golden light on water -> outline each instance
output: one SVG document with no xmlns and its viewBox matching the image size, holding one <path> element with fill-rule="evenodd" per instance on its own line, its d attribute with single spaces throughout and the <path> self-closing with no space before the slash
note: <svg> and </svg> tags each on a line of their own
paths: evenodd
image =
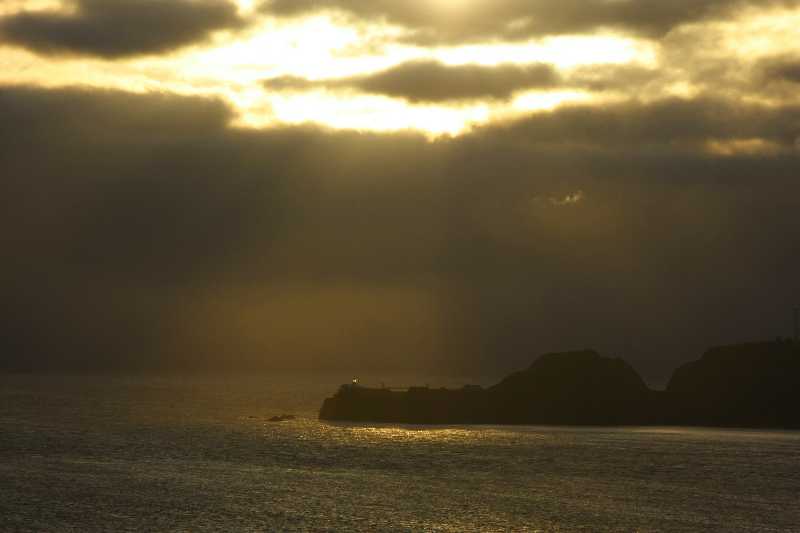
<svg viewBox="0 0 800 533">
<path fill-rule="evenodd" d="M 388 426 L 384 427 L 371 425 L 363 427 L 354 426 L 346 429 L 348 438 L 357 441 L 384 441 L 414 443 L 430 443 L 434 444 L 455 443 L 475 443 L 497 437 L 509 432 L 500 429 L 476 428 L 450 428 L 446 427 L 432 428 L 423 428 Z"/>
</svg>

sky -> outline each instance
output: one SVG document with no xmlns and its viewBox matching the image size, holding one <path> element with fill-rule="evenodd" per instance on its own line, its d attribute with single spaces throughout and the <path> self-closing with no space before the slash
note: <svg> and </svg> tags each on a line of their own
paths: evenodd
<svg viewBox="0 0 800 533">
<path fill-rule="evenodd" d="M 0 311 L 0 369 L 42 371 L 178 370 L 251 371 L 405 371 L 451 373 L 498 373 L 526 366 L 540 353 L 589 347 L 629 360 L 648 380 L 662 381 L 676 365 L 699 356 L 707 346 L 791 335 L 791 311 L 800 296 L 800 0 L 3 0 L 0 11 L 0 281 L 5 304 Z"/>
</svg>

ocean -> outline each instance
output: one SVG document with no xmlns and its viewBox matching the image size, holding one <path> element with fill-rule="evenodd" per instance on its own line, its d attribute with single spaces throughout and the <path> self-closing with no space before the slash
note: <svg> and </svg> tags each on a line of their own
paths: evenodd
<svg viewBox="0 0 800 533">
<path fill-rule="evenodd" d="M 345 376 L 151 377 L 92 377 L 0 375 L 0 531 L 542 531 L 800 531 L 800 432 L 677 428 L 573 428 L 474 426 L 418 427 L 369 424 L 334 424 L 317 421 L 317 411 L 324 397 L 335 392 Z M 296 420 L 274 423 L 268 418 L 282 414 L 297 414 Z"/>
</svg>

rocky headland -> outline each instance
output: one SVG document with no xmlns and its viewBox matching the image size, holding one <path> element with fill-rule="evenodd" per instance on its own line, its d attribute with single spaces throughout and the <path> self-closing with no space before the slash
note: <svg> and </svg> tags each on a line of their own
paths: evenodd
<svg viewBox="0 0 800 533">
<path fill-rule="evenodd" d="M 591 350 L 548 354 L 538 357 L 529 368 L 512 374 L 490 388 L 470 386 L 458 389 L 415 387 L 404 390 L 364 387 L 357 384 L 343 385 L 334 396 L 325 400 L 320 412 L 320 419 L 334 421 L 379 422 L 418 424 L 497 424 L 618 426 L 631 425 L 677 425 L 773 428 L 800 428 L 800 348 L 791 342 L 778 341 L 711 348 L 698 360 L 678 367 L 664 392 L 649 388 L 631 365 L 621 359 L 604 357 Z"/>
</svg>

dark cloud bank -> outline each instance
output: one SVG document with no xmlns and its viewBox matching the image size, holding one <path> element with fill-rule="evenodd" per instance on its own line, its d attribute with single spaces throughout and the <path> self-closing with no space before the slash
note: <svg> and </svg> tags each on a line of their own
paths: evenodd
<svg viewBox="0 0 800 533">
<path fill-rule="evenodd" d="M 504 65 L 489 67 L 474 65 L 448 66 L 435 61 L 422 60 L 407 62 L 374 74 L 350 78 L 314 81 L 291 76 L 274 78 L 264 81 L 265 88 L 279 90 L 305 90 L 317 88 L 336 89 L 344 88 L 369 93 L 403 98 L 412 102 L 441 102 L 451 100 L 465 100 L 485 98 L 507 99 L 515 92 L 525 89 L 552 88 L 561 82 L 554 68 L 544 64 L 524 65 Z"/>
<path fill-rule="evenodd" d="M 75 13 L 64 14 L 59 12 L 26 12 L 0 19 L 0 41 L 20 46 L 42 54 L 73 54 L 117 58 L 165 52 L 207 39 L 213 31 L 240 28 L 245 22 L 238 17 L 235 5 L 225 0 L 75 0 Z"/>
<path fill-rule="evenodd" d="M 784 57 L 771 60 L 765 62 L 765 72 L 769 80 L 774 81 L 782 81 L 789 82 L 793 84 L 800 84 L 800 57 Z"/>
<path fill-rule="evenodd" d="M 503 372 L 526 363 L 541 352 L 590 346 L 628 358 L 646 375 L 658 376 L 712 344 L 789 334 L 791 308 L 800 294 L 800 239 L 797 137 L 800 133 L 800 108 L 772 110 L 713 99 L 668 100 L 649 105 L 632 103 L 600 108 L 574 107 L 432 143 L 412 134 L 378 135 L 291 127 L 259 131 L 229 129 L 230 110 L 213 100 L 107 92 L 0 89 L 0 240 L 3 244 L 0 367 L 15 370 L 255 369 L 424 370 Z M 758 137 L 779 148 L 768 155 L 716 157 L 703 150 L 711 142 Z"/>
<path fill-rule="evenodd" d="M 328 9 L 338 10 L 360 19 L 385 20 L 405 27 L 412 31 L 411 40 L 423 44 L 465 42 L 492 39 L 522 39 L 570 33 L 589 33 L 601 29 L 610 29 L 656 39 L 683 24 L 728 16 L 737 9 L 745 7 L 765 7 L 797 4 L 796 0 L 522 0 L 498 0 L 468 4 L 458 9 L 443 10 L 438 3 L 422 0 L 267 0 L 264 9 L 271 14 L 285 17 L 302 15 Z"/>
<path fill-rule="evenodd" d="M 634 86 L 642 88 L 657 80 L 659 74 L 656 69 L 634 66 L 604 65 L 578 68 L 566 75 L 562 75 L 551 65 L 539 63 L 525 65 L 503 64 L 495 66 L 469 65 L 449 65 L 429 60 L 416 60 L 398 64 L 385 70 L 370 74 L 350 77 L 314 80 L 293 76 L 282 76 L 264 80 L 263 84 L 266 89 L 274 91 L 305 91 L 317 89 L 338 90 L 349 90 L 404 99 L 413 103 L 426 102 L 438 103 L 452 101 L 485 100 L 508 100 L 517 93 L 528 90 L 557 89 L 577 89 L 598 92 L 613 90 L 628 90 Z"/>
</svg>

